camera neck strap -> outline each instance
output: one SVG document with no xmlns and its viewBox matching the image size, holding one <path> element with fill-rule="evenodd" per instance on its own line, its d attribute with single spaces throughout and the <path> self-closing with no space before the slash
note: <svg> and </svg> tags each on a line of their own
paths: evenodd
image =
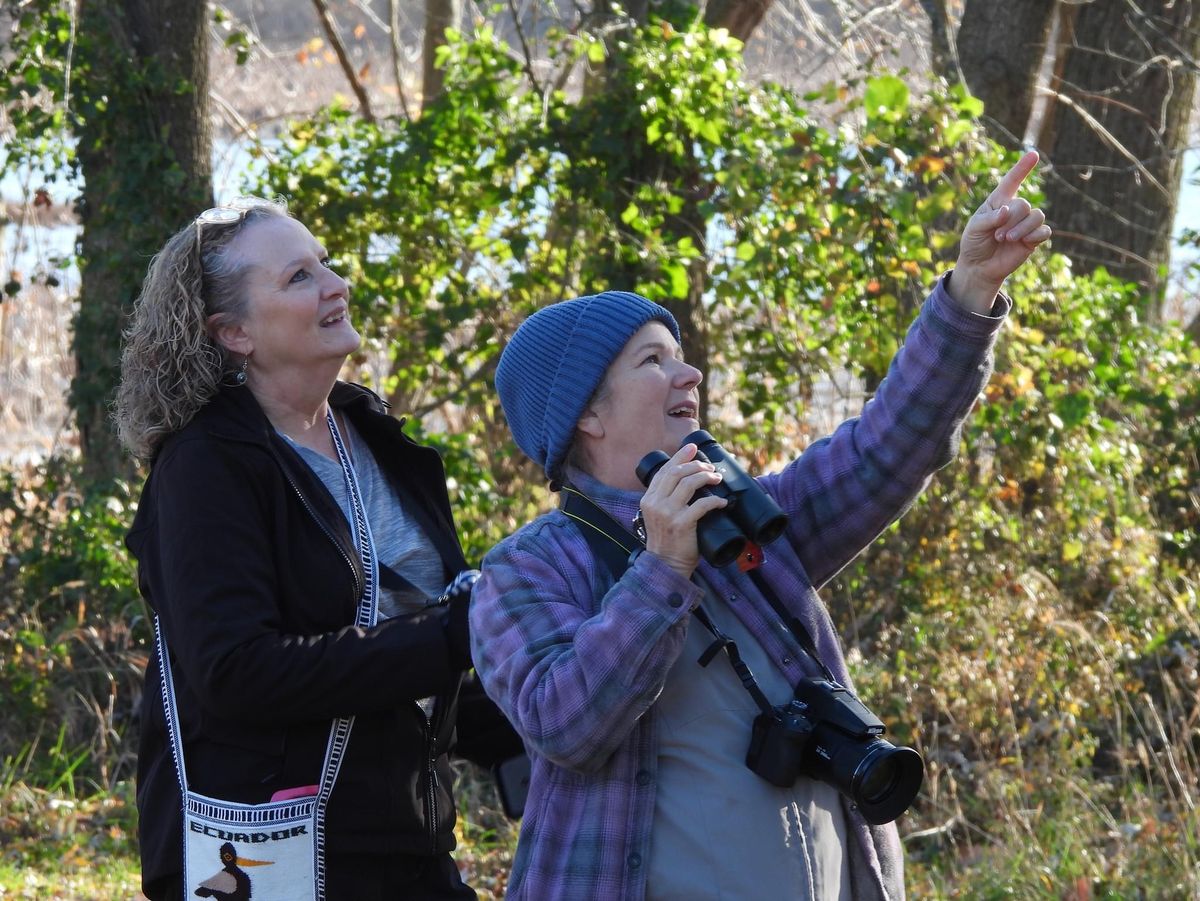
<svg viewBox="0 0 1200 901">
<path fill-rule="evenodd" d="M 633 555 L 644 546 L 637 538 L 588 497 L 565 483 L 561 488 L 565 496 L 560 508 L 564 514 L 580 525 L 582 534 L 597 560 L 605 564 L 616 581 L 620 579 L 630 564 Z M 723 651 L 742 684 L 760 709 L 769 716 L 775 716 L 775 710 L 761 689 L 748 666 L 741 657 L 735 641 L 721 631 L 701 605 L 697 605 L 692 613 L 714 639 L 697 661 L 706 668 L 718 653 Z M 768 597 L 773 607 L 777 600 Z"/>
<path fill-rule="evenodd" d="M 757 568 L 748 572 L 749 577 L 766 599 L 786 629 L 790 632 L 802 649 L 821 671 L 825 678 L 834 683 L 839 681 L 821 659 L 811 633 L 800 618 L 787 610 L 779 596 Z"/>
</svg>

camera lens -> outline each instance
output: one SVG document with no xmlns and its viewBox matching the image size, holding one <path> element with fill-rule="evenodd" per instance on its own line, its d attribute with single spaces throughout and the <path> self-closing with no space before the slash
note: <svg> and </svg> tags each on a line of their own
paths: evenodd
<svg viewBox="0 0 1200 901">
<path fill-rule="evenodd" d="M 877 739 L 865 748 L 849 781 L 849 791 L 845 792 L 858 806 L 861 813 L 868 822 L 877 825 L 894 820 L 910 806 L 919 791 L 923 776 L 923 761 L 917 752 L 909 748 L 896 746 L 882 739 Z"/>
<path fill-rule="evenodd" d="M 859 792 L 861 796 L 867 803 L 876 804 L 881 803 L 894 789 L 899 779 L 899 767 L 891 757 L 883 757 L 873 765 L 869 766 L 859 786 Z"/>
</svg>

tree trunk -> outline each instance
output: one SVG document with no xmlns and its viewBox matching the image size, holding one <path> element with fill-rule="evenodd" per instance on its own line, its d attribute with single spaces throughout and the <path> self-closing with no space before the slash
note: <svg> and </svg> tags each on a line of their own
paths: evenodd
<svg viewBox="0 0 1200 901">
<path fill-rule="evenodd" d="M 1200 0 L 1176 0 L 1171 4 L 1136 0 L 1098 0 L 1080 7 L 1074 25 L 1074 39 L 1063 72 L 1052 147 L 1047 148 L 1054 170 L 1046 182 L 1048 215 L 1056 233 L 1055 249 L 1068 255 L 1082 273 L 1102 265 L 1118 276 L 1146 287 L 1146 316 L 1156 317 L 1172 242 L 1172 227 L 1182 175 L 1182 159 L 1194 95 L 1196 58 L 1200 48 Z"/>
<path fill-rule="evenodd" d="M 954 64 L 954 53 L 951 47 L 949 16 L 947 8 L 947 0 L 920 0 L 920 3 L 931 23 L 931 44 L 932 66 L 934 72 L 950 81 L 957 81 L 959 76 Z"/>
<path fill-rule="evenodd" d="M 79 9 L 79 62 L 88 74 L 88 95 L 79 101 L 78 156 L 85 184 L 80 201 L 82 265 L 80 307 L 74 326 L 73 349 L 78 369 L 69 394 L 79 430 L 86 471 L 96 478 L 131 474 L 132 463 L 121 450 L 109 418 L 109 406 L 119 378 L 121 335 L 151 258 L 171 234 L 211 203 L 211 128 L 208 115 L 207 5 L 189 0 L 82 0 Z"/>
<path fill-rule="evenodd" d="M 705 21 L 708 26 L 714 28 L 724 28 L 744 43 L 748 40 L 759 25 L 773 3 L 773 0 L 710 0 L 705 9 Z"/>
<path fill-rule="evenodd" d="M 444 87 L 444 70 L 435 65 L 437 48 L 446 43 L 445 32 L 447 28 L 456 28 L 460 26 L 462 11 L 462 0 L 425 0 L 425 23 L 423 49 L 423 75 L 421 104 L 422 108 L 433 102 L 442 94 Z"/>
<path fill-rule="evenodd" d="M 1038 77 L 1055 8 L 1055 0 L 1010 0 L 1001 4 L 991 0 L 967 0 L 957 35 L 957 53 L 960 67 L 970 92 L 983 101 L 985 106 L 985 126 L 992 137 L 1004 146 L 1015 148 L 1021 144 L 1030 118 Z"/>
</svg>

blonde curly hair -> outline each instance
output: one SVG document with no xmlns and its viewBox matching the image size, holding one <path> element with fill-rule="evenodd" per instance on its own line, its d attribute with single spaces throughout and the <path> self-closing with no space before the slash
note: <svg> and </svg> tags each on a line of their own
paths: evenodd
<svg viewBox="0 0 1200 901">
<path fill-rule="evenodd" d="M 251 197 L 234 200 L 228 208 L 240 211 L 242 217 L 229 222 L 206 222 L 200 216 L 172 236 L 152 261 L 124 337 L 120 382 L 115 399 L 114 418 L 121 442 L 139 460 L 150 461 L 166 437 L 183 428 L 229 379 L 240 363 L 208 333 L 208 317 L 218 313 L 233 325 L 244 319 L 246 303 L 243 287 L 246 264 L 230 251 L 230 244 L 246 223 L 268 218 L 289 216 L 285 202 Z"/>
</svg>

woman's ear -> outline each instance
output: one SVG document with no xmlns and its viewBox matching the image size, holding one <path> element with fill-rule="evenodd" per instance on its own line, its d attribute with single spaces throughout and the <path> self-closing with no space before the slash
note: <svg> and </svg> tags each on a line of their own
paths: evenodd
<svg viewBox="0 0 1200 901">
<path fill-rule="evenodd" d="M 576 429 L 584 435 L 594 439 L 599 439 L 604 437 L 605 431 L 599 415 L 594 408 L 589 407 L 583 413 L 577 423 Z"/>
<path fill-rule="evenodd" d="M 241 324 L 234 324 L 230 322 L 226 314 L 215 313 L 208 316 L 206 323 L 207 331 L 212 340 L 230 352 L 245 357 L 251 356 L 254 348 L 252 340 Z"/>
</svg>

